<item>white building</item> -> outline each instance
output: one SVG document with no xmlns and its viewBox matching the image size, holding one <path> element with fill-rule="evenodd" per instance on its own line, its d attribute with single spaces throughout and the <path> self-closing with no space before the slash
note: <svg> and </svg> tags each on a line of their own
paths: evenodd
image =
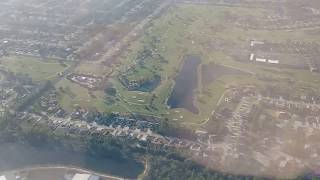
<svg viewBox="0 0 320 180">
<path fill-rule="evenodd" d="M 273 64 L 279 64 L 280 61 L 278 60 L 268 60 L 268 63 Z"/>
<path fill-rule="evenodd" d="M 256 58 L 256 61 L 259 62 L 265 62 L 263 63 L 267 62 L 267 59 L 261 58 Z"/>
<path fill-rule="evenodd" d="M 250 46 L 253 47 L 258 44 L 259 45 L 263 45 L 264 43 L 265 42 L 261 41 L 252 40 Z"/>
<path fill-rule="evenodd" d="M 248 60 L 253 61 L 254 60 L 254 56 L 255 56 L 252 52 L 250 55 L 250 59 Z"/>
</svg>

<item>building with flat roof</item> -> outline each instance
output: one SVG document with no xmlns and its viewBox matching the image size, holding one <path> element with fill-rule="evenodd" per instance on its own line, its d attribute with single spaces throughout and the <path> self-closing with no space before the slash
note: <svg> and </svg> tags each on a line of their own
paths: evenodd
<svg viewBox="0 0 320 180">
<path fill-rule="evenodd" d="M 260 58 L 256 58 L 256 61 L 259 62 L 267 62 L 267 59 Z"/>
<path fill-rule="evenodd" d="M 278 60 L 268 60 L 268 63 L 273 64 L 279 64 L 281 62 Z"/>
<path fill-rule="evenodd" d="M 252 52 L 250 55 L 250 59 L 248 60 L 253 61 L 254 60 L 254 56 L 255 56 Z"/>
</svg>

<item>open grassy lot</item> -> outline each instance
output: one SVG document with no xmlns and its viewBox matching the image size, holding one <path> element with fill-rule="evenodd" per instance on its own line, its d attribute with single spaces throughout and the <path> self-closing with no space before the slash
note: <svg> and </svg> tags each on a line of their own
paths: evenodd
<svg viewBox="0 0 320 180">
<path fill-rule="evenodd" d="M 66 110 L 71 112 L 72 111 L 77 107 L 81 107 L 93 110 L 105 111 L 106 110 L 105 105 L 105 97 L 104 92 L 100 91 L 95 91 L 90 94 L 88 90 L 89 89 L 87 89 L 76 84 L 66 79 L 64 79 L 59 82 L 55 86 L 58 91 L 58 97 L 60 105 Z"/>
<path fill-rule="evenodd" d="M 84 74 L 93 74 L 97 76 L 101 76 L 101 77 L 109 75 L 112 71 L 109 67 L 105 66 L 102 66 L 101 64 L 93 62 L 83 62 L 75 69 L 75 73 Z"/>
<path fill-rule="evenodd" d="M 108 96 L 108 98 L 112 98 L 114 102 L 111 104 L 107 104 L 107 111 L 110 112 L 122 112 L 139 113 L 151 115 L 155 115 L 155 116 L 159 115 L 159 110 L 157 110 L 149 108 L 153 94 L 152 93 L 136 91 L 128 91 L 115 79 L 111 81 L 117 91 L 117 96 L 113 97 Z"/>
<path fill-rule="evenodd" d="M 46 60 L 38 58 L 22 56 L 12 56 L 8 57 L 4 57 L 0 58 L 0 69 L 2 69 L 9 72 L 17 73 L 26 74 L 31 77 L 34 81 L 39 81 L 52 80 L 57 77 L 59 73 L 64 71 L 65 70 L 69 67 L 69 63 L 59 63 L 58 61 L 52 60 Z"/>
</svg>

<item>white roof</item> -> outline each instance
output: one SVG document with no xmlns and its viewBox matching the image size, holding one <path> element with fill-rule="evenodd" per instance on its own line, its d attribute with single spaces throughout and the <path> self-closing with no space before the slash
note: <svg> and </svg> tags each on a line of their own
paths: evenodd
<svg viewBox="0 0 320 180">
<path fill-rule="evenodd" d="M 74 180 L 89 180 L 89 179 L 91 175 L 89 174 L 75 174 L 73 178 L 71 179 Z"/>
<path fill-rule="evenodd" d="M 279 62 L 279 60 L 268 60 L 268 63 L 274 64 L 278 64 Z"/>
<path fill-rule="evenodd" d="M 252 40 L 250 46 L 251 44 L 251 48 L 252 47 L 257 44 L 265 44 L 263 43 L 265 42 L 261 41 Z"/>
<path fill-rule="evenodd" d="M 7 180 L 6 176 L 0 176 L 0 180 Z"/>
<path fill-rule="evenodd" d="M 252 61 L 254 58 L 254 54 L 252 52 L 250 55 L 250 60 Z"/>
<path fill-rule="evenodd" d="M 256 58 L 256 61 L 261 62 L 266 62 L 268 60 L 260 58 Z"/>
</svg>

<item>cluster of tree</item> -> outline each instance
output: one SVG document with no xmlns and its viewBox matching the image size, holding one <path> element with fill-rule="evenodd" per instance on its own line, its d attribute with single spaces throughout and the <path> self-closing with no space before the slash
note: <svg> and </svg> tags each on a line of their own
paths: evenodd
<svg viewBox="0 0 320 180">
<path fill-rule="evenodd" d="M 170 122 L 168 119 L 162 119 L 153 117 L 145 116 L 137 114 L 133 115 L 134 114 L 128 115 L 123 115 L 111 113 L 107 113 L 93 112 L 94 111 L 88 113 L 87 120 L 89 122 L 95 122 L 99 124 L 108 125 L 110 125 L 112 121 L 113 122 L 117 121 L 118 118 L 123 117 L 125 118 L 123 119 L 135 119 L 138 121 L 159 122 L 159 125 L 155 125 L 153 130 L 157 133 L 158 133 L 164 136 L 183 138 L 191 140 L 196 140 L 196 134 L 191 130 L 187 128 L 181 126 L 175 123 Z"/>
<path fill-rule="evenodd" d="M 137 54 L 136 60 L 138 61 L 139 65 L 144 65 L 142 64 L 144 60 L 150 57 L 152 57 L 152 49 L 151 51 L 148 47 L 144 46 L 143 50 L 138 51 L 138 56 Z"/>
<path fill-rule="evenodd" d="M 14 117 L 13 115 L 7 112 L 3 112 L 5 113 L 0 116 L 0 142 L 5 141 L 11 141 L 15 135 L 14 135 L 16 131 L 19 127 L 18 125 L 17 127 L 15 121 L 13 121 Z"/>
<path fill-rule="evenodd" d="M 56 57 L 65 59 L 66 58 L 70 55 L 73 54 L 74 50 L 75 49 L 66 50 L 68 49 L 57 47 L 50 47 L 38 45 L 35 47 L 33 48 L 39 49 L 39 55 L 43 58 L 52 57 Z"/>
<path fill-rule="evenodd" d="M 154 90 L 159 84 L 161 80 L 161 76 L 157 74 L 153 74 L 150 76 L 140 77 L 140 78 L 133 81 L 128 79 L 127 75 L 123 75 L 119 76 L 119 79 L 123 86 L 124 86 L 130 91 L 137 91 L 150 92 Z"/>
<path fill-rule="evenodd" d="M 38 124 L 31 122 L 34 120 L 23 120 L 19 119 L 16 113 L 11 112 L 5 112 L 0 118 L 0 142 L 16 142 L 27 143 L 34 146 L 44 146 L 51 143 L 54 144 L 53 141 L 56 141 L 54 137 L 55 137 L 52 131 L 50 131 L 49 127 L 42 124 Z"/>
<path fill-rule="evenodd" d="M 153 91 L 159 84 L 161 80 L 161 77 L 158 71 L 164 71 L 160 63 L 168 63 L 168 62 L 161 53 L 158 52 L 160 39 L 154 36 L 150 36 L 147 34 L 149 36 L 148 41 L 146 46 L 142 49 L 138 51 L 135 60 L 137 64 L 132 66 L 129 71 L 123 72 L 119 77 L 120 82 L 129 90 L 149 92 Z M 147 69 L 151 74 L 146 73 L 138 78 L 134 75 L 142 69 Z M 151 111 L 150 107 L 146 108 Z"/>
<path fill-rule="evenodd" d="M 149 92 L 153 91 L 159 84 L 161 80 L 161 77 L 159 75 L 155 74 L 153 74 L 153 75 L 145 79 L 143 79 L 139 84 L 138 82 L 139 86 L 137 88 L 138 91 Z"/>
<path fill-rule="evenodd" d="M 155 132 L 156 132 L 162 135 L 172 137 L 177 137 L 192 140 L 196 140 L 196 136 L 194 132 L 191 130 L 187 128 L 181 126 L 175 123 L 170 122 L 168 119 L 163 119 L 165 120 L 160 120 L 160 124 L 156 130 L 155 128 Z"/>
<path fill-rule="evenodd" d="M 158 108 L 156 102 L 155 102 L 157 98 L 158 98 L 156 94 L 152 94 L 151 100 L 150 100 L 148 108 L 152 108 L 149 110 L 153 109 L 154 110 L 158 110 Z"/>
<path fill-rule="evenodd" d="M 118 100 L 120 100 L 117 97 L 117 89 L 112 85 L 114 84 L 109 83 L 105 86 L 104 91 L 107 96 L 105 98 L 105 103 L 108 105 L 112 105 Z"/>
<path fill-rule="evenodd" d="M 47 82 L 40 86 L 38 90 L 30 95 L 29 95 L 22 99 L 17 102 L 16 103 L 14 109 L 17 111 L 22 111 L 28 108 L 40 97 L 46 92 L 50 89 L 53 88 L 51 81 L 47 81 Z"/>
<path fill-rule="evenodd" d="M 134 151 L 130 151 L 130 148 L 134 148 L 131 142 L 130 144 L 126 138 L 118 139 L 110 135 L 106 135 L 106 136 L 94 134 L 86 135 L 81 135 L 80 133 L 75 135 L 60 133 L 49 128 L 46 122 L 36 122 L 24 120 L 18 120 L 15 114 L 5 113 L 0 119 L 0 142 L 20 142 L 24 144 L 28 144 L 38 148 L 43 147 L 57 149 L 55 148 L 61 148 L 69 151 L 73 151 L 79 153 L 86 153 L 93 156 L 104 157 L 112 158 L 116 160 L 124 160 L 132 156 Z"/>
<path fill-rule="evenodd" d="M 113 120 L 118 117 L 120 117 L 116 114 L 112 113 L 101 113 L 97 111 L 90 111 L 87 116 L 86 121 L 89 122 L 95 122 L 99 124 L 104 124 L 104 125 L 108 122 Z"/>
</svg>

